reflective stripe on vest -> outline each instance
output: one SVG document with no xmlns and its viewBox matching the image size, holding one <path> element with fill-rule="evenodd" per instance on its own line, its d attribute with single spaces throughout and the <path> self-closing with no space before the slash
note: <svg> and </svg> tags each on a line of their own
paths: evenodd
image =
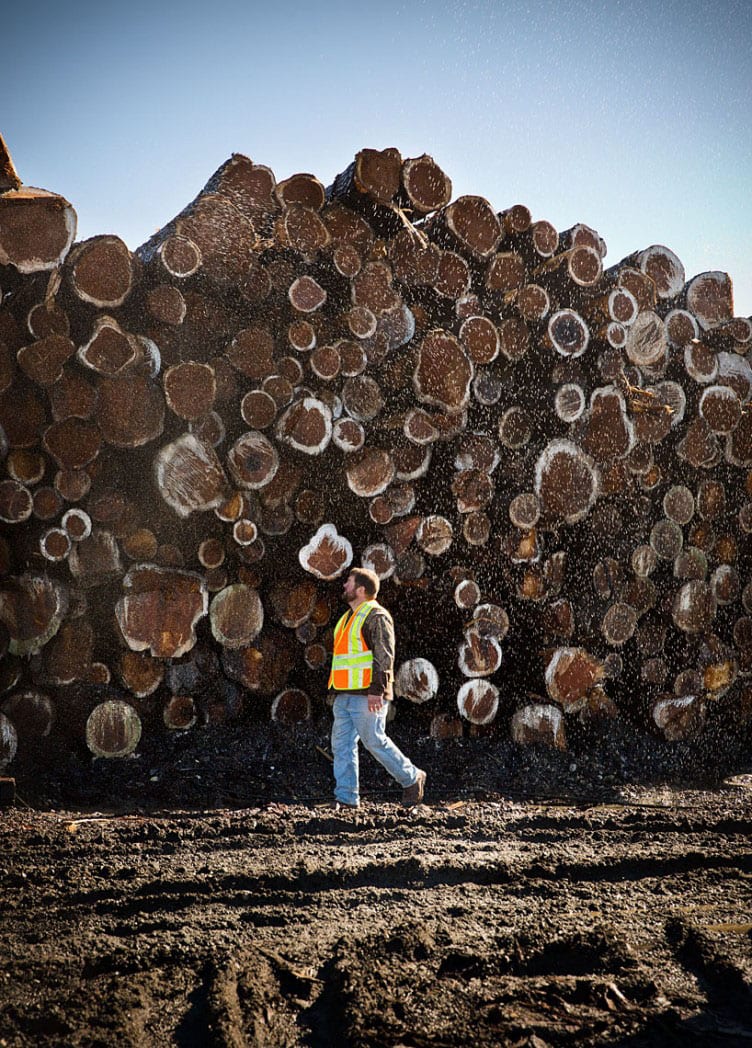
<svg viewBox="0 0 752 1048">
<path fill-rule="evenodd" d="M 362 628 L 366 618 L 373 608 L 378 606 L 377 601 L 365 601 L 360 605 L 355 613 L 347 612 L 338 621 L 334 631 L 334 643 L 331 669 L 328 687 L 342 691 L 361 690 L 370 686 L 372 675 L 373 653 L 366 645 L 362 635 Z"/>
</svg>

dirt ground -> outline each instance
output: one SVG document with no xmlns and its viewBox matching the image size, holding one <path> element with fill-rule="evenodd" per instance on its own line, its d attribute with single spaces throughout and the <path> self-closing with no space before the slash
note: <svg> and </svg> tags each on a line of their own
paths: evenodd
<svg viewBox="0 0 752 1048">
<path fill-rule="evenodd" d="M 131 761 L 92 761 L 80 755 L 45 768 L 19 764 L 17 806 L 0 813 L 0 1047 L 14 1046 L 332 1046 L 515 1045 L 726 1046 L 752 1044 L 752 774 L 718 765 L 714 781 L 688 782 L 692 751 L 667 750 L 646 776 L 645 754 L 615 755 L 524 754 L 485 740 L 405 741 L 430 775 L 425 804 L 407 811 L 382 771 L 363 758 L 364 807 L 356 813 L 327 808 L 330 772 L 325 737 L 313 733 L 292 739 L 236 740 L 220 734 L 179 738 Z"/>
</svg>

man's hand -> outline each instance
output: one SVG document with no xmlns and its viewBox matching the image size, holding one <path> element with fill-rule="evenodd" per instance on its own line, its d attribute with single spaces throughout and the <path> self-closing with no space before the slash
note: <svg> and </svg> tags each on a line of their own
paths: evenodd
<svg viewBox="0 0 752 1048">
<path fill-rule="evenodd" d="M 380 711 L 384 701 L 381 695 L 369 694 L 368 697 L 368 708 L 369 712 L 376 713 Z"/>
</svg>

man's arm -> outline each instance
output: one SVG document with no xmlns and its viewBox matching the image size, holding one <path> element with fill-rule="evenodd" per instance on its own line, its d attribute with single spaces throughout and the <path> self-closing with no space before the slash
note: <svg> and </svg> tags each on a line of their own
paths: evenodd
<svg viewBox="0 0 752 1048">
<path fill-rule="evenodd" d="M 390 615 L 384 609 L 376 608 L 369 614 L 363 626 L 364 640 L 373 653 L 372 679 L 369 691 L 369 698 L 378 699 L 373 705 L 377 711 L 389 690 L 392 684 L 395 653 L 395 637 L 393 623 Z"/>
</svg>

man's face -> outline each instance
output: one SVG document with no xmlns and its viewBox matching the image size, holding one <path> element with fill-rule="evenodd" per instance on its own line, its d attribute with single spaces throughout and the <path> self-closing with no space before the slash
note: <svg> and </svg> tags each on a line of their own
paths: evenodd
<svg viewBox="0 0 752 1048">
<path fill-rule="evenodd" d="M 346 601 L 350 602 L 356 599 L 356 595 L 357 585 L 354 577 L 351 573 L 348 577 L 343 586 L 343 595 Z"/>
</svg>

